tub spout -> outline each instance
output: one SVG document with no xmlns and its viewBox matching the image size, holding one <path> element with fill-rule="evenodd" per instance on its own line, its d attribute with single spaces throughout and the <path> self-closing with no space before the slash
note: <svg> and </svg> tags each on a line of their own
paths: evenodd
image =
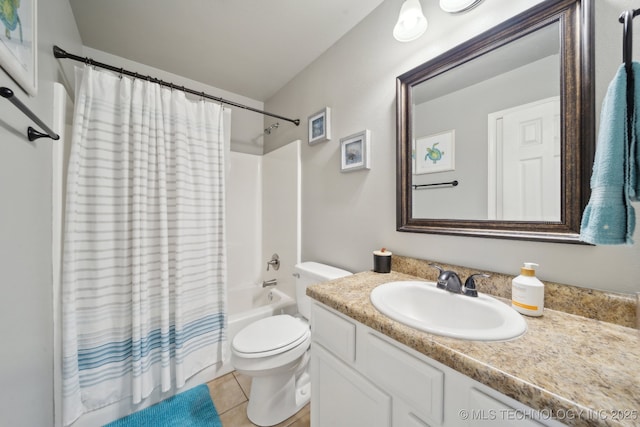
<svg viewBox="0 0 640 427">
<path fill-rule="evenodd" d="M 262 286 L 263 288 L 276 286 L 277 284 L 277 279 L 269 279 L 271 280 L 263 281 Z"/>
</svg>

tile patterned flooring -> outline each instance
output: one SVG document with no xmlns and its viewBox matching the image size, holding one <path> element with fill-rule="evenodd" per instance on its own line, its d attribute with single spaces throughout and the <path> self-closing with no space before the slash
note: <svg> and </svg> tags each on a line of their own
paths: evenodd
<svg viewBox="0 0 640 427">
<path fill-rule="evenodd" d="M 207 383 L 210 394 L 221 420 L 223 427 L 254 427 L 255 425 L 246 417 L 246 411 L 251 382 L 251 378 L 236 372 L 232 372 Z M 310 418 L 309 403 L 305 407 L 288 419 L 277 425 L 276 427 L 310 427 Z"/>
</svg>

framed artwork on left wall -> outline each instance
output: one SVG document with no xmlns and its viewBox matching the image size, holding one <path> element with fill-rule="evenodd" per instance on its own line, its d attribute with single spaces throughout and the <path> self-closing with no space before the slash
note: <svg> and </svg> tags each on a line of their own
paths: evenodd
<svg viewBox="0 0 640 427">
<path fill-rule="evenodd" d="M 0 8 L 0 52 L 0 66 L 28 95 L 37 96 L 37 0 L 0 0 L 2 4 Z"/>
<path fill-rule="evenodd" d="M 308 117 L 308 143 L 311 145 L 321 142 L 327 141 L 331 139 L 331 111 L 329 107 L 327 107 Z"/>
</svg>

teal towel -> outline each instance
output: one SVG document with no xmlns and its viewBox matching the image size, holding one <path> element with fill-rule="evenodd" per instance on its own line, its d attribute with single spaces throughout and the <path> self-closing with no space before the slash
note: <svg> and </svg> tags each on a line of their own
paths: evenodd
<svg viewBox="0 0 640 427">
<path fill-rule="evenodd" d="M 635 225 L 635 213 L 630 201 L 630 194 L 633 190 L 631 181 L 635 179 L 635 169 L 630 165 L 636 161 L 629 153 L 629 147 L 635 144 L 627 144 L 626 70 L 622 64 L 609 86 L 602 106 L 596 151 L 591 180 L 591 196 L 582 218 L 580 239 L 584 242 L 603 245 L 632 244 L 632 236 Z M 632 169 L 634 173 L 634 179 L 630 178 Z"/>
<path fill-rule="evenodd" d="M 635 115 L 634 126 L 634 137 L 630 149 L 630 174 L 629 179 L 630 189 L 629 193 L 631 201 L 640 201 L 640 151 L 638 148 L 638 141 L 640 141 L 640 63 L 636 62 L 633 62 L 632 67 L 635 85 L 634 94 Z"/>
</svg>

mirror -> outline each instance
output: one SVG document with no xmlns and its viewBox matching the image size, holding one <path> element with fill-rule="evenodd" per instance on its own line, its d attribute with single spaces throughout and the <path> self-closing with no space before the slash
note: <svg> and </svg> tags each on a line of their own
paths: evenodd
<svg viewBox="0 0 640 427">
<path fill-rule="evenodd" d="M 397 82 L 397 229 L 401 231 L 578 243 L 581 214 L 587 202 L 594 147 L 594 128 L 592 30 L 593 12 L 588 0 L 565 0 L 544 2 L 496 27 L 398 77 Z"/>
</svg>

